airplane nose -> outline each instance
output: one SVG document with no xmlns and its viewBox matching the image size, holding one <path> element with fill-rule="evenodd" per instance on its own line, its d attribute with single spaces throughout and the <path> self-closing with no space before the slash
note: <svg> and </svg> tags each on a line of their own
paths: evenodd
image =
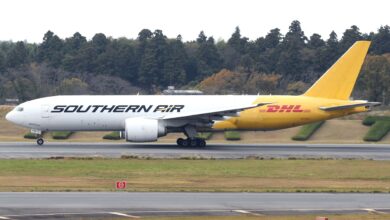
<svg viewBox="0 0 390 220">
<path fill-rule="evenodd" d="M 7 120 L 11 122 L 12 122 L 12 111 L 8 113 L 7 113 L 5 117 L 6 119 Z"/>
<path fill-rule="evenodd" d="M 20 119 L 19 121 L 17 116 L 16 118 L 15 112 L 14 111 L 10 111 L 12 112 L 7 113 L 5 117 L 7 121 L 8 120 L 10 122 L 17 124 L 19 124 Z"/>
</svg>

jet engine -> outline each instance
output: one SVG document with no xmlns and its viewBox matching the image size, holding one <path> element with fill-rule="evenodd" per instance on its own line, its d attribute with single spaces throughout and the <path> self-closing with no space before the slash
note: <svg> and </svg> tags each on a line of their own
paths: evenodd
<svg viewBox="0 0 390 220">
<path fill-rule="evenodd" d="M 158 137 L 165 136 L 167 132 L 165 127 L 162 123 L 155 119 L 137 118 L 129 118 L 125 120 L 125 137 L 126 141 L 133 142 L 146 142 L 157 141 Z"/>
</svg>

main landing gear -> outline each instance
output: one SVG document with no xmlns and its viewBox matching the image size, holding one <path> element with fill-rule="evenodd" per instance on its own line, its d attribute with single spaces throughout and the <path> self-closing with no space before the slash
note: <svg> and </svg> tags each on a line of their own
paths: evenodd
<svg viewBox="0 0 390 220">
<path fill-rule="evenodd" d="M 182 138 L 178 138 L 177 141 L 177 145 L 183 147 L 202 147 L 200 148 L 206 147 L 206 141 L 204 139 L 198 138 L 190 138 L 184 139 Z"/>
<path fill-rule="evenodd" d="M 197 132 L 194 126 L 190 125 L 188 125 L 184 127 L 184 132 L 187 137 L 186 139 L 180 138 L 177 139 L 177 145 L 183 147 L 199 147 L 203 148 L 206 147 L 206 142 L 204 139 L 198 138 L 197 137 Z"/>
</svg>

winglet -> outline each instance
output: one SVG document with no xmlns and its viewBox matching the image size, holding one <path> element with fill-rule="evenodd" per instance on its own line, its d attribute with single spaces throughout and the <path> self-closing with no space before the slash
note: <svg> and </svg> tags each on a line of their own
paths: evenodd
<svg viewBox="0 0 390 220">
<path fill-rule="evenodd" d="M 303 95 L 305 96 L 318 97 L 332 99 L 348 100 L 350 96 L 363 63 L 369 47 L 371 42 L 369 41 L 358 41 L 352 45 L 344 55 L 337 60 L 337 62 L 330 67 L 319 80 L 317 80 L 313 86 L 306 91 Z"/>
</svg>

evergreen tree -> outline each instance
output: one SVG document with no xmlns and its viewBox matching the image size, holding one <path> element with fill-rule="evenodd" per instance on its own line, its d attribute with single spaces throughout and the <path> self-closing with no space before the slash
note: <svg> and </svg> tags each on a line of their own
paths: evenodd
<svg viewBox="0 0 390 220">
<path fill-rule="evenodd" d="M 18 41 L 13 48 L 9 53 L 7 58 L 6 65 L 7 67 L 14 68 L 27 63 L 28 61 L 28 52 L 24 42 L 20 41 Z"/>
<path fill-rule="evenodd" d="M 184 85 L 186 81 L 186 72 L 185 68 L 188 61 L 188 58 L 180 35 L 174 40 L 169 42 L 167 54 L 168 54 L 167 58 L 165 62 L 163 71 L 164 73 L 163 85 L 165 86 L 172 85 L 177 86 Z"/>
<path fill-rule="evenodd" d="M 246 52 L 247 42 L 248 44 L 248 38 L 244 37 L 242 38 L 241 36 L 239 27 L 237 26 L 234 33 L 232 35 L 230 39 L 228 40 L 227 44 L 236 50 L 238 53 L 243 54 Z"/>
<path fill-rule="evenodd" d="M 308 83 L 314 79 L 317 79 L 322 72 L 322 63 L 321 65 L 322 60 L 321 59 L 322 51 L 325 48 L 326 44 L 319 34 L 314 33 L 309 39 L 307 46 L 308 49 L 304 50 L 304 54 L 303 56 L 304 60 L 308 65 L 308 69 L 307 67 L 306 71 L 312 73 L 308 78 L 312 78 L 307 80 Z"/>
<path fill-rule="evenodd" d="M 55 67 L 59 67 L 63 58 L 63 48 L 64 44 L 62 40 L 56 35 L 55 36 L 53 32 L 49 31 L 44 35 L 43 42 L 39 45 L 38 49 L 37 58 L 39 62 L 47 61 L 49 64 Z"/>
<path fill-rule="evenodd" d="M 348 29 L 344 32 L 342 37 L 340 41 L 340 45 L 339 49 L 342 50 L 339 52 L 343 53 L 355 43 L 355 42 L 363 39 L 363 37 L 357 26 L 353 25 L 350 29 Z"/>
<path fill-rule="evenodd" d="M 339 43 L 338 41 L 337 34 L 333 31 L 332 31 L 329 36 L 329 38 L 326 42 L 327 46 L 331 48 L 338 48 Z"/>
<path fill-rule="evenodd" d="M 141 42 L 145 42 L 147 40 L 152 38 L 153 34 L 149 29 L 144 29 L 140 31 L 138 35 L 138 40 Z"/>
<path fill-rule="evenodd" d="M 78 50 L 82 48 L 87 42 L 86 37 L 82 36 L 79 32 L 76 32 L 72 37 L 68 38 L 65 39 L 64 48 L 65 53 L 71 53 L 73 54 L 78 52 Z"/>
<path fill-rule="evenodd" d="M 308 42 L 308 47 L 312 49 L 317 49 L 321 47 L 325 46 L 325 41 L 323 40 L 322 39 L 320 35 L 318 34 L 313 34 L 310 38 Z"/>
<path fill-rule="evenodd" d="M 264 39 L 264 44 L 265 48 L 271 49 L 274 48 L 278 47 L 281 42 L 282 38 L 282 34 L 280 33 L 280 29 L 276 28 L 275 29 L 271 29 L 269 33 L 268 33 Z"/>
<path fill-rule="evenodd" d="M 138 80 L 140 74 L 141 62 L 142 64 L 142 59 L 144 56 L 145 50 L 147 46 L 149 40 L 152 38 L 153 34 L 149 29 L 144 29 L 139 32 L 137 40 L 138 44 L 136 47 L 135 56 L 135 67 L 137 71 L 136 71 L 138 76 L 137 79 Z"/>
<path fill-rule="evenodd" d="M 103 70 L 101 66 L 106 64 L 101 63 L 102 60 L 98 60 L 98 57 L 106 51 L 106 47 L 110 44 L 110 42 L 105 35 L 101 33 L 95 34 L 91 41 L 84 43 L 83 37 L 76 33 L 73 38 L 68 40 L 67 49 L 80 47 L 76 50 L 73 50 L 75 53 L 68 52 L 63 59 L 62 64 L 65 70 L 70 71 L 75 71 L 86 72 L 93 73 L 91 72 L 100 73 L 113 73 L 112 67 L 111 65 L 111 69 L 107 68 L 108 69 Z"/>
<path fill-rule="evenodd" d="M 200 34 L 199 33 L 197 40 L 196 38 L 196 42 L 199 44 L 202 44 L 207 42 L 207 37 L 204 33 L 204 31 L 201 31 Z"/>
<path fill-rule="evenodd" d="M 167 43 L 166 36 L 164 36 L 161 30 L 155 30 L 152 38 L 146 47 L 144 52 L 139 71 L 139 82 L 145 85 L 149 86 L 149 91 L 160 84 L 159 83 L 163 80 L 163 70 L 166 57 L 168 56 L 167 51 Z"/>
<path fill-rule="evenodd" d="M 291 24 L 287 33 L 281 45 L 282 49 L 276 68 L 277 72 L 285 76 L 289 79 L 298 81 L 304 78 L 303 72 L 306 67 L 303 61 L 301 51 L 306 47 L 305 42 L 307 39 L 304 34 L 300 26 L 300 22 L 295 20 Z"/>
<path fill-rule="evenodd" d="M 261 37 L 256 40 L 254 45 L 255 53 L 251 55 L 255 63 L 254 62 L 255 69 L 259 72 L 263 72 L 268 73 L 275 72 L 278 60 L 279 60 L 280 52 L 281 51 L 280 46 L 282 38 L 282 34 L 280 33 L 280 29 L 274 28 L 268 33 L 265 38 Z"/>
<path fill-rule="evenodd" d="M 250 55 L 248 54 L 246 54 L 242 56 L 240 61 L 240 65 L 243 67 L 246 72 L 251 72 L 252 67 L 253 69 L 253 64 L 254 62 Z"/>
<path fill-rule="evenodd" d="M 367 57 L 366 61 L 362 69 L 362 76 L 360 81 L 364 86 L 364 92 L 368 100 L 375 101 L 384 102 L 383 104 L 388 103 L 390 92 L 390 86 L 389 88 L 390 80 L 390 62 L 385 57 L 381 56 L 371 56 Z"/>
<path fill-rule="evenodd" d="M 0 74 L 1 76 L 2 72 L 4 72 L 6 68 L 6 59 L 4 54 L 1 50 L 0 53 Z"/>
<path fill-rule="evenodd" d="M 198 47 L 197 51 L 196 52 L 197 64 L 199 73 L 198 78 L 200 79 L 206 76 L 208 76 L 217 71 L 221 69 L 221 64 L 222 66 L 223 61 L 221 58 L 216 46 L 213 37 L 208 37 L 208 39 L 202 30 L 197 39 Z"/>
<path fill-rule="evenodd" d="M 101 33 L 98 33 L 97 35 L 96 33 L 92 39 L 92 45 L 98 54 L 100 54 L 104 52 L 106 48 L 106 47 L 109 43 L 109 41 L 105 35 Z"/>
<path fill-rule="evenodd" d="M 283 40 L 283 47 L 286 48 L 294 48 L 292 47 L 299 49 L 305 47 L 305 41 L 307 41 L 307 39 L 302 30 L 300 24 L 300 22 L 296 20 L 294 20 L 291 24 L 288 31 Z"/>
<path fill-rule="evenodd" d="M 97 66 L 98 66 L 97 61 L 97 59 L 98 55 L 95 46 L 94 48 L 90 42 L 79 49 L 77 53 L 73 54 L 66 54 L 63 60 L 62 61 L 62 65 L 65 70 L 75 72 L 89 72 L 91 73 L 95 71 Z"/>
<path fill-rule="evenodd" d="M 131 82 L 137 82 L 137 71 L 135 63 L 135 52 L 133 47 L 127 43 L 127 39 L 126 41 L 116 40 L 111 41 L 106 47 L 105 51 L 97 57 L 95 71 L 98 73 L 119 76 Z"/>
<path fill-rule="evenodd" d="M 376 54 L 379 54 L 390 53 L 390 26 L 386 25 L 387 26 L 382 26 L 378 29 L 378 33 L 373 35 L 372 40 L 371 51 Z"/>
<path fill-rule="evenodd" d="M 328 39 L 324 48 L 323 47 L 320 51 L 319 57 L 320 57 L 319 61 L 322 72 L 329 68 L 339 57 L 340 55 L 339 42 L 337 36 L 337 35 L 333 30 L 330 34 Z"/>
</svg>

